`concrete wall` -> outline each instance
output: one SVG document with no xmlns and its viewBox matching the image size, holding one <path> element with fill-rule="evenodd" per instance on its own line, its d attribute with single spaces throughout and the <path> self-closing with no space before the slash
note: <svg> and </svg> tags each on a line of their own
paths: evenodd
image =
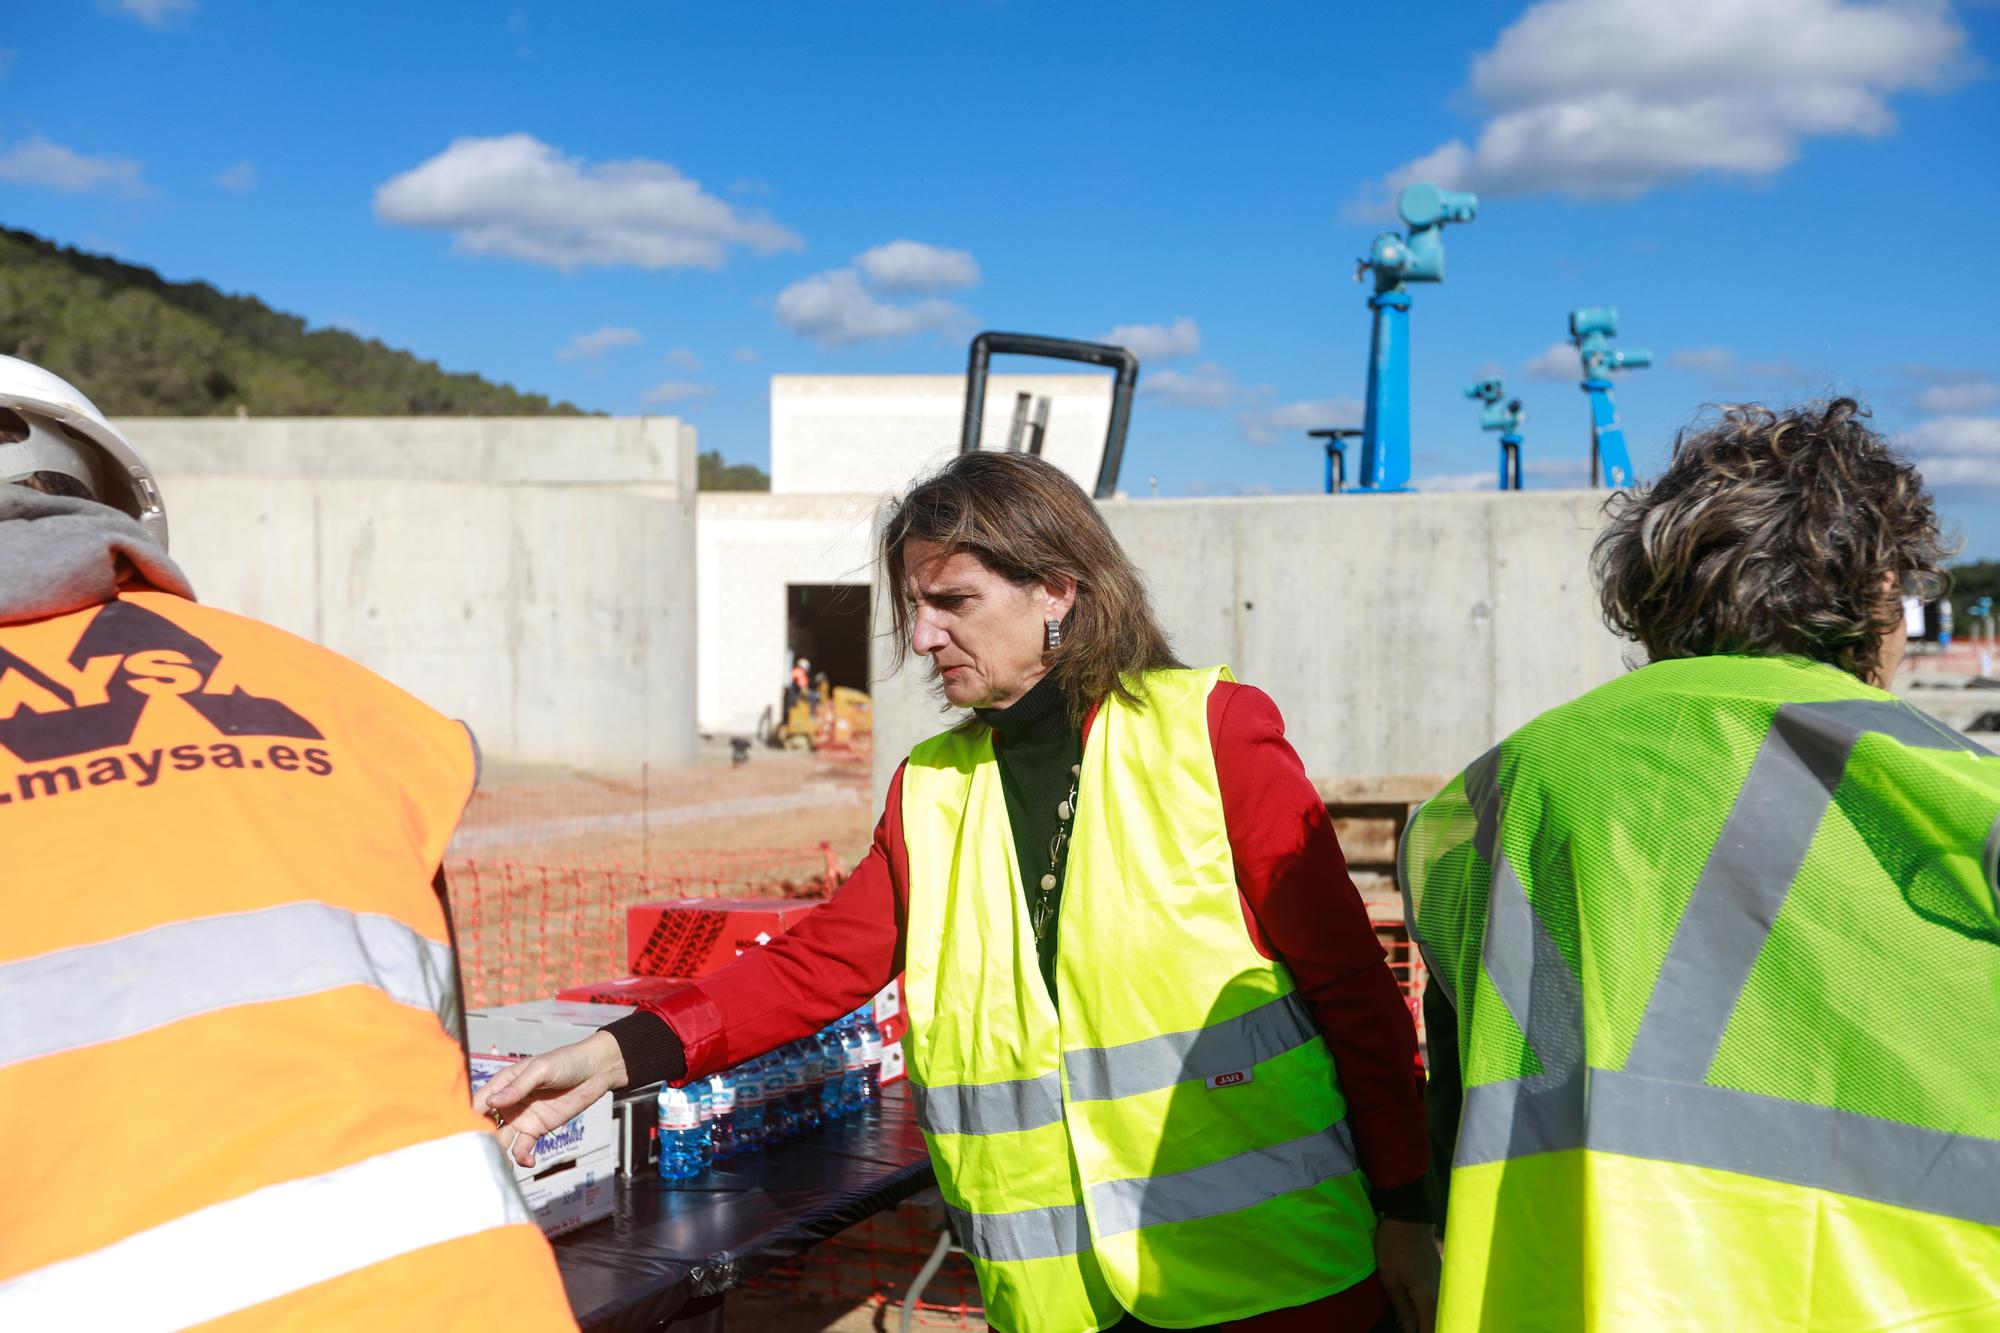
<svg viewBox="0 0 2000 1333">
<path fill-rule="evenodd" d="M 753 734 L 761 711 L 778 707 L 789 662 L 785 597 L 787 584 L 852 584 L 867 587 L 872 581 L 872 527 L 881 498 L 874 495 L 784 495 L 738 492 L 707 492 L 697 498 L 699 728 L 704 734 Z"/>
<path fill-rule="evenodd" d="M 1162 623 L 1189 664 L 1228 663 L 1241 680 L 1269 692 L 1285 715 L 1288 736 L 1314 777 L 1453 772 L 1533 716 L 1621 673 L 1633 648 L 1603 629 L 1586 563 L 1603 496 L 1600 492 L 1113 501 L 1102 506 L 1106 520 L 1146 578 Z M 950 723 L 928 692 L 921 662 L 887 675 L 905 646 L 877 637 L 874 772 L 878 799 L 910 745 Z"/>
<path fill-rule="evenodd" d="M 694 431 L 672 418 L 645 419 L 201 421 L 139 420 L 120 423 L 158 470 L 169 513 L 173 550 L 204 602 L 276 624 L 351 657 L 475 729 L 489 758 L 617 773 L 639 765 L 689 763 L 695 755 L 695 602 Z"/>
<path fill-rule="evenodd" d="M 160 475 L 347 476 L 464 482 L 575 484 L 646 483 L 694 489 L 695 428 L 673 417 L 367 418 L 151 418 L 122 420 L 120 427 Z"/>
<path fill-rule="evenodd" d="M 772 376 L 770 405 L 772 493 L 893 494 L 949 459 L 958 449 L 965 395 L 964 376 L 779 376 Z M 1108 375 L 1008 375 L 989 378 L 981 447 L 1004 450 L 1019 392 L 1051 399 L 1043 455 L 1091 491 L 1095 484 L 1110 413 L 1111 381 Z"/>
</svg>

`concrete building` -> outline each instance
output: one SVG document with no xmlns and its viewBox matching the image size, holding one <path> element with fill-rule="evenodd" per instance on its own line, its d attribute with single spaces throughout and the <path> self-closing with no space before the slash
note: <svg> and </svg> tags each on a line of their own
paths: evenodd
<svg viewBox="0 0 2000 1333">
<path fill-rule="evenodd" d="M 874 524 L 883 501 L 950 459 L 958 450 L 965 389 L 961 376 L 779 376 L 771 377 L 771 492 L 711 493 L 699 497 L 699 718 L 704 734 L 755 735 L 767 713 L 775 720 L 791 659 L 803 654 L 836 685 L 872 690 L 869 665 Z M 1089 489 L 1095 484 L 1110 412 L 1111 380 L 1103 375 L 1012 375 L 989 379 L 983 447 L 1005 449 L 1017 414 L 1027 433 L 1043 418 L 1042 453 Z"/>
<path fill-rule="evenodd" d="M 269 621 L 349 656 L 474 728 L 489 758 L 615 773 L 693 761 L 695 750 L 695 431 L 674 418 L 574 418 L 208 419 L 135 419 L 119 423 L 158 472 L 172 527 L 172 550 L 206 603 Z"/>
</svg>

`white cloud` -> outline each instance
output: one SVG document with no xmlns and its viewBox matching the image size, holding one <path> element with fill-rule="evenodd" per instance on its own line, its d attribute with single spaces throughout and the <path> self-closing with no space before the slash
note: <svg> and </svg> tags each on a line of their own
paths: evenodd
<svg viewBox="0 0 2000 1333">
<path fill-rule="evenodd" d="M 1362 193 L 1353 211 L 1377 215 L 1403 184 L 1418 178 L 1495 197 L 1550 191 L 1581 197 L 1632 198 L 1669 182 L 1708 173 L 1753 180 L 1769 177 L 1795 160 L 1810 137 L 1886 135 L 1896 125 L 1886 99 L 1897 91 L 1944 89 L 1976 67 L 1965 30 L 1941 0 L 1682 0 L 1538 0 L 1502 32 L 1495 46 L 1474 60 L 1470 88 L 1489 115 L 1473 144 L 1454 138 L 1394 171 Z"/>
<path fill-rule="evenodd" d="M 132 199 L 148 198 L 157 193 L 143 179 L 141 166 L 136 160 L 109 156 L 91 157 L 56 143 L 38 134 L 0 151 L 0 182 L 46 188 L 62 193 L 97 193 Z"/>
<path fill-rule="evenodd" d="M 929 294 L 975 286 L 980 280 L 980 270 L 976 260 L 969 252 L 939 247 L 901 238 L 873 248 L 856 257 L 854 262 L 874 289 L 889 294 Z"/>
<path fill-rule="evenodd" d="M 566 362 L 602 359 L 607 352 L 617 348 L 637 345 L 643 341 L 642 335 L 633 328 L 606 326 L 591 331 L 574 335 L 568 344 L 556 352 L 556 360 Z"/>
<path fill-rule="evenodd" d="M 692 371 L 699 371 L 704 368 L 703 363 L 697 354 L 687 347 L 679 347 L 669 351 L 663 358 L 663 363 L 669 366 Z"/>
<path fill-rule="evenodd" d="M 663 405 L 711 397 L 714 393 L 714 386 L 680 379 L 669 379 L 644 392 L 641 400 L 650 405 Z"/>
<path fill-rule="evenodd" d="M 856 268 L 843 268 L 809 276 L 783 289 L 773 305 L 778 322 L 793 333 L 828 346 L 840 346 L 905 336 L 955 326 L 968 318 L 968 312 L 958 304 L 934 298 L 901 305 L 884 302 L 868 290 Z"/>
<path fill-rule="evenodd" d="M 1240 413 L 1237 420 L 1239 432 L 1251 444 L 1268 445 L 1313 429 L 1360 426 L 1366 409 L 1359 400 L 1340 398 L 1305 400 L 1276 405 L 1270 405 L 1271 391 L 1267 388 L 1261 388 L 1251 396 L 1262 403 Z"/>
<path fill-rule="evenodd" d="M 1203 362 L 1186 372 L 1168 369 L 1140 377 L 1140 393 L 1174 407 L 1199 409 L 1225 407 L 1235 398 L 1237 386 L 1233 376 L 1224 367 L 1212 362 Z"/>
<path fill-rule="evenodd" d="M 1524 372 L 1531 378 L 1560 381 L 1581 381 L 1581 365 L 1576 347 L 1567 341 L 1556 341 L 1523 364 Z"/>
<path fill-rule="evenodd" d="M 1129 324 L 1115 327 L 1101 337 L 1101 342 L 1128 348 L 1144 362 L 1168 360 L 1196 355 L 1200 350 L 1201 340 L 1198 325 L 1191 317 L 1181 316 L 1169 324 Z"/>
<path fill-rule="evenodd" d="M 119 11 L 148 25 L 157 28 L 164 27 L 171 18 L 191 13 L 196 9 L 195 0 L 116 0 L 114 7 Z"/>
<path fill-rule="evenodd" d="M 594 163 L 570 156 L 526 133 L 457 139 L 440 154 L 379 186 L 373 203 L 377 217 L 391 224 L 451 231 L 456 249 L 467 253 L 501 255 L 570 271 L 589 265 L 647 268 L 721 267 L 732 245 L 764 254 L 804 248 L 799 236 L 760 213 L 741 211 L 709 194 L 665 161 L 639 159 Z"/>
<path fill-rule="evenodd" d="M 1666 357 L 1668 367 L 1708 377 L 1720 377 L 1730 375 L 1736 369 L 1736 358 L 1733 350 L 1718 345 L 1676 350 Z"/>
<path fill-rule="evenodd" d="M 1927 385 L 1916 394 L 1914 401 L 1918 410 L 1928 413 L 1949 415 L 1979 412 L 2000 403 L 2000 386 L 1987 376 L 1979 375 Z"/>
<path fill-rule="evenodd" d="M 214 184 L 224 189 L 237 192 L 242 192 L 254 189 L 256 182 L 256 169 L 253 163 L 245 161 L 236 164 L 212 178 Z"/>
<path fill-rule="evenodd" d="M 1903 435 L 1901 442 L 1933 491 L 2000 500 L 2000 416 L 1953 415 L 1930 418 Z"/>
<path fill-rule="evenodd" d="M 1443 493 L 1461 493 L 1495 489 L 1497 485 L 1497 466 L 1484 471 L 1447 474 L 1437 474 L 1413 479 L 1411 487 L 1420 492 Z"/>
<path fill-rule="evenodd" d="M 737 347 L 732 349 L 731 356 L 732 360 L 741 364 L 757 363 L 761 358 L 756 349 L 748 347 Z"/>
</svg>

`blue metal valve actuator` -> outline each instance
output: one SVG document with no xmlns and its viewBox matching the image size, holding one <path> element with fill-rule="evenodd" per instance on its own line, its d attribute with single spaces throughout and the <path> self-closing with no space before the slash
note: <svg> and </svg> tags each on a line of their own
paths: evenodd
<svg viewBox="0 0 2000 1333">
<path fill-rule="evenodd" d="M 1632 484 L 1635 478 L 1625 438 L 1612 397 L 1611 372 L 1643 368 L 1652 364 L 1652 352 L 1638 349 L 1613 350 L 1608 340 L 1617 334 L 1618 314 L 1616 307 L 1589 307 L 1573 310 L 1568 318 L 1572 342 L 1578 349 L 1583 375 L 1581 387 L 1589 399 L 1592 429 L 1591 485 L 1597 484 L 1600 473 L 1604 485 L 1615 490 Z"/>
<path fill-rule="evenodd" d="M 1405 187 L 1399 197 L 1399 214 L 1409 230 L 1407 236 L 1385 231 L 1374 238 L 1368 258 L 1357 262 L 1356 280 L 1371 274 L 1375 289 L 1368 303 L 1374 314 L 1360 469 L 1350 489 L 1368 492 L 1408 491 L 1411 472 L 1410 385 L 1407 282 L 1440 282 L 1445 274 L 1441 229 L 1444 224 L 1469 222 L 1476 216 L 1477 200 L 1473 194 L 1450 192 L 1421 181 Z"/>
<path fill-rule="evenodd" d="M 1493 378 L 1481 380 L 1466 388 L 1465 396 L 1482 403 L 1481 430 L 1500 432 L 1499 442 L 1501 447 L 1497 489 L 1502 490 L 1522 490 L 1521 448 L 1524 439 L 1518 431 L 1528 417 L 1519 398 L 1506 400 L 1503 380 Z"/>
</svg>

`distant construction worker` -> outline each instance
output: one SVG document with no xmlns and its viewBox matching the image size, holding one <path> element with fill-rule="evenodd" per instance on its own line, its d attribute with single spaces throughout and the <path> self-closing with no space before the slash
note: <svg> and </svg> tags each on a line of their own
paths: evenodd
<svg viewBox="0 0 2000 1333">
<path fill-rule="evenodd" d="M 1330 821 L 1268 697 L 1217 668 L 1186 670 L 1174 658 L 1136 572 L 1087 495 L 1061 471 L 1031 454 L 964 454 L 893 507 L 880 549 L 900 628 L 967 722 L 917 746 L 894 780 L 872 850 L 830 903 L 724 971 L 585 1041 L 501 1072 L 481 1094 L 521 1130 L 521 1145 L 614 1085 L 705 1075 L 756 1056 L 851 1011 L 907 965 L 908 1064 L 941 1190 L 980 1278 L 987 1320 L 1004 1333 L 1222 1326 L 1259 1333 L 1357 1333 L 1378 1328 L 1428 1330 L 1438 1258 L 1421 1196 L 1426 1152 L 1413 1025 L 1345 866 Z"/>
<path fill-rule="evenodd" d="M 1539 717 L 1466 769 L 1410 823 L 1400 858 L 1404 892 L 1439 994 L 1429 1007 L 1433 1124 L 1450 1158 L 1441 1330 L 2000 1329 L 2000 760 L 1886 691 L 1905 650 L 1904 592 L 1937 593 L 1942 553 L 1936 515 L 1918 474 L 1872 431 L 1851 399 L 1781 412 L 1743 406 L 1678 442 L 1669 468 L 1650 489 L 1621 496 L 1594 553 L 1605 614 L 1613 628 L 1644 645 L 1653 663 Z"/>
<path fill-rule="evenodd" d="M 468 732 L 357 665 L 273 628 L 199 605 L 166 549 L 166 512 L 147 465 L 85 397 L 53 373 L 0 356 L 0 975 L 0 1253 L 0 1329 L 175 1328 L 221 1320 L 241 1328 L 574 1328 L 550 1249 L 526 1211 L 502 1153 L 470 1105 L 454 951 L 434 875 L 476 775 Z"/>
</svg>

